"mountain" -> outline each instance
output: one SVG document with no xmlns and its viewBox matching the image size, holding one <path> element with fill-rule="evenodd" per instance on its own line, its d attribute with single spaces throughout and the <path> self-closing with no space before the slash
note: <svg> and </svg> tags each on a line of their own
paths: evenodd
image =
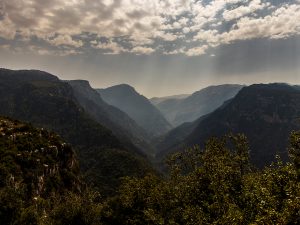
<svg viewBox="0 0 300 225">
<path fill-rule="evenodd" d="M 183 99 L 189 97 L 187 96 L 191 96 L 188 94 L 183 94 L 179 95 L 168 96 L 162 97 L 154 97 L 150 99 L 149 99 L 152 104 L 155 105 L 156 105 L 164 101 L 172 99 Z"/>
<path fill-rule="evenodd" d="M 45 128 L 56 132 L 65 140 L 73 145 L 78 155 L 82 171 L 85 176 L 87 182 L 92 184 L 100 189 L 102 194 L 113 194 L 119 183 L 119 178 L 125 176 L 141 176 L 151 169 L 144 156 L 132 143 L 123 143 L 114 136 L 112 132 L 94 120 L 80 105 L 77 101 L 72 87 L 65 82 L 61 81 L 55 76 L 41 71 L 27 70 L 16 71 L 3 69 L 0 69 L 0 114 L 24 121 L 30 122 L 36 126 Z"/>
<path fill-rule="evenodd" d="M 164 117 L 151 103 L 147 98 L 143 96 L 136 92 L 134 88 L 125 84 L 121 84 L 123 85 L 119 85 L 104 89 L 99 89 L 97 90 L 100 94 L 104 101 L 105 101 L 109 104 L 114 106 L 118 108 L 129 115 L 139 125 L 151 135 L 155 137 L 165 133 L 171 129 L 171 126 Z"/>
<path fill-rule="evenodd" d="M 177 126 L 185 122 L 192 122 L 200 117 L 213 111 L 223 104 L 227 100 L 235 96 L 243 86 L 241 85 L 225 84 L 227 85 L 210 86 L 194 93 L 186 98 L 181 99 L 171 98 L 156 104 L 156 106 L 173 126 Z"/>
<path fill-rule="evenodd" d="M 22 220 L 29 211 L 37 208 L 40 202 L 45 201 L 44 206 L 40 203 L 39 207 L 45 207 L 46 200 L 53 202 L 54 196 L 58 198 L 70 192 L 77 193 L 81 193 L 85 187 L 84 183 L 81 180 L 81 176 L 79 170 L 79 164 L 77 160 L 76 155 L 71 146 L 67 144 L 57 135 L 44 129 L 37 129 L 29 124 L 24 123 L 4 117 L 0 117 L 0 218 L 1 224 L 37 224 L 35 223 L 23 223 Z"/>
<path fill-rule="evenodd" d="M 123 142 L 131 142 L 134 144 L 146 153 L 149 154 L 153 152 L 152 148 L 148 142 L 149 136 L 145 130 L 138 125 L 137 125 L 135 121 L 128 116 L 127 114 L 115 107 L 110 105 L 103 101 L 99 93 L 91 87 L 88 81 L 82 80 L 73 80 L 65 82 L 71 85 L 74 91 L 75 96 L 77 100 L 84 109 L 98 122 L 108 128 Z"/>
<path fill-rule="evenodd" d="M 155 147 L 156 151 L 156 157 L 158 160 L 164 156 L 168 150 L 175 149 L 179 148 L 178 147 L 178 146 L 182 147 L 185 140 L 188 137 L 201 121 L 207 117 L 207 115 L 201 117 L 195 121 L 191 122 L 186 122 L 171 130 L 167 133 L 155 139 L 152 143 Z"/>
<path fill-rule="evenodd" d="M 250 153 L 253 163 L 259 167 L 262 167 L 274 160 L 276 154 L 279 154 L 283 160 L 287 160 L 287 149 L 288 138 L 291 131 L 300 129 L 300 92 L 299 88 L 285 84 L 256 84 L 242 89 L 234 98 L 199 122 L 190 134 L 185 137 L 182 146 L 177 148 L 172 147 L 160 153 L 160 157 L 169 153 L 180 149 L 184 146 L 191 146 L 197 144 L 203 145 L 206 140 L 212 136 L 221 136 L 230 133 L 243 133 L 248 137 L 251 151 Z"/>
<path fill-rule="evenodd" d="M 48 196 L 53 190 L 58 192 L 72 190 L 80 191 L 83 187 L 80 180 L 79 165 L 74 151 L 71 146 L 67 144 L 56 134 L 43 129 L 38 129 L 29 124 L 18 121 L 5 117 L 0 117 L 0 158 L 1 172 L 0 187 L 2 188 L 9 183 L 13 186 L 24 188 L 24 193 L 32 200 L 32 196 Z M 51 188 L 46 186 L 51 184 Z M 9 176 L 9 182 L 6 182 Z"/>
</svg>

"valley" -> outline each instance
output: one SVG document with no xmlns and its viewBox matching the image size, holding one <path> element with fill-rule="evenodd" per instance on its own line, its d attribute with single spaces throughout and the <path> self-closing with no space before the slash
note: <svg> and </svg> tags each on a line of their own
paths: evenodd
<svg viewBox="0 0 300 225">
<path fill-rule="evenodd" d="M 135 197 L 147 191 L 149 202 L 157 198 L 155 188 L 162 188 L 178 194 L 177 189 L 188 194 L 185 178 L 192 182 L 195 175 L 207 180 L 200 185 L 213 184 L 215 178 L 209 176 L 225 173 L 228 167 L 231 178 L 236 173 L 241 174 L 239 179 L 247 179 L 243 176 L 262 178 L 263 174 L 276 173 L 283 169 L 292 173 L 297 166 L 298 154 L 298 134 L 292 132 L 300 130 L 300 90 L 298 86 L 279 83 L 244 85 L 223 85 L 207 87 L 190 95 L 181 95 L 149 99 L 140 94 L 130 85 L 120 85 L 105 89 L 94 89 L 86 80 L 61 80 L 56 76 L 43 71 L 31 70 L 16 70 L 0 69 L 0 109 L 1 155 L 0 170 L 2 179 L 0 201 L 8 201 L 5 196 L 19 200 L 7 210 L 11 221 L 27 221 L 31 216 L 40 224 L 48 218 L 56 222 L 64 217 L 56 213 L 65 213 L 66 207 L 72 206 L 75 214 L 64 214 L 77 221 L 76 216 L 86 210 L 81 204 L 86 205 L 91 211 L 91 221 L 108 221 L 103 224 L 120 224 L 122 220 L 131 216 L 139 216 L 137 205 L 129 209 L 126 205 L 127 200 L 135 202 Z M 37 198 L 47 202 L 52 207 L 40 206 L 43 210 L 35 211 L 31 208 Z M 221 184 L 236 185 L 237 181 L 224 177 Z M 91 195 L 97 196 L 100 192 L 101 198 L 91 198 L 89 203 L 84 203 L 84 196 Z M 293 179 L 292 185 L 300 184 L 290 174 L 283 179 Z M 160 204 L 169 204 L 167 199 L 161 196 Z M 24 195 L 16 195 L 11 188 L 24 192 Z M 171 189 L 174 181 L 181 186 L 175 190 Z M 290 168 L 286 162 L 294 162 L 295 168 Z M 217 171 L 208 169 L 217 165 L 221 166 Z M 154 210 L 147 202 L 139 203 Z M 253 184 L 240 180 L 246 187 Z M 33 215 L 39 216 L 46 215 L 45 219 L 39 219 Z M 121 210 L 133 210 L 131 214 L 125 213 Z M 206 189 L 212 187 L 205 187 L 199 194 L 206 193 Z M 198 167 L 209 174 L 197 171 Z M 166 205 L 164 210 L 169 210 L 171 206 Z M 61 201 L 65 201 L 64 206 L 60 208 Z M 113 216 L 107 213 L 114 210 Z M 187 195 L 189 201 L 194 197 Z M 274 163 L 280 165 L 273 168 Z M 256 176 L 254 171 L 260 171 Z M 75 203 L 75 199 L 82 203 Z"/>
<path fill-rule="evenodd" d="M 300 225 L 300 0 L 42 0 L 0 0 L 0 225 Z"/>
<path fill-rule="evenodd" d="M 241 85 L 223 85 L 207 87 L 190 95 L 180 95 L 148 99 L 137 92 L 130 85 L 120 85 L 105 89 L 93 89 L 87 80 L 73 80 L 65 81 L 45 72 L 32 70 L 17 71 L 1 69 L 0 74 L 1 84 L 0 91 L 2 96 L 0 100 L 2 107 L 0 111 L 1 115 L 8 116 L 50 129 L 58 133 L 73 145 L 78 147 L 78 155 L 87 158 L 86 154 L 95 154 L 91 151 L 82 149 L 86 147 L 93 149 L 97 148 L 101 149 L 105 148 L 120 150 L 146 161 L 163 161 L 168 154 L 183 150 L 194 145 L 204 146 L 206 140 L 212 136 L 220 137 L 227 134 L 245 134 L 249 139 L 251 150 L 251 158 L 258 167 L 266 166 L 275 159 L 275 154 L 280 154 L 283 160 L 287 160 L 287 146 L 289 133 L 299 129 L 300 107 L 300 93 L 298 87 L 285 84 L 266 84 L 245 86 Z M 173 112 L 173 119 L 181 117 L 183 119 L 170 122 Z"/>
</svg>

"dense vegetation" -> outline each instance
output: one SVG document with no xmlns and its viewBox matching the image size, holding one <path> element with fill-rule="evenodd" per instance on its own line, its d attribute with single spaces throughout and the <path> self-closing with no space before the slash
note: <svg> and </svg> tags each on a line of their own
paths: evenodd
<svg viewBox="0 0 300 225">
<path fill-rule="evenodd" d="M 204 149 L 195 147 L 174 155 L 167 161 L 169 172 L 164 176 L 149 174 L 143 178 L 135 178 L 131 177 L 123 178 L 122 185 L 115 196 L 103 199 L 100 194 L 89 189 L 82 183 L 74 151 L 56 135 L 41 129 L 36 129 L 26 124 L 1 117 L 0 156 L 0 173 L 1 177 L 0 192 L 0 218 L 1 224 L 95 224 L 167 224 L 189 224 L 193 225 L 204 224 L 300 224 L 300 133 L 291 133 L 289 151 L 290 163 L 283 163 L 278 156 L 276 162 L 262 170 L 258 170 L 252 166 L 249 160 L 249 148 L 247 138 L 242 135 L 229 135 L 219 139 L 213 138 L 208 141 Z"/>
<path fill-rule="evenodd" d="M 293 133 L 291 136 L 290 151 L 291 163 L 284 164 L 279 157 L 276 162 L 262 170 L 255 169 L 249 161 L 249 149 L 246 137 L 242 135 L 230 136 L 219 139 L 210 139 L 203 150 L 196 147 L 175 155 L 169 160 L 170 170 L 169 177 L 161 178 L 151 175 L 141 179 L 126 179 L 117 197 L 108 201 L 108 208 L 103 208 L 109 212 L 104 218 L 104 224 L 219 224 L 300 224 L 300 133 Z"/>
<path fill-rule="evenodd" d="M 79 171 L 79 165 L 75 153 L 71 147 L 65 143 L 55 134 L 42 129 L 34 129 L 31 125 L 22 123 L 6 118 L 0 117 L 0 218 L 1 224 L 13 224 L 13 221 L 19 224 L 33 224 L 37 214 L 44 218 L 45 214 L 44 209 L 47 204 L 52 205 L 54 199 L 58 199 L 66 193 L 70 192 L 78 194 L 85 190 Z M 32 209 L 37 209 L 40 204 L 41 208 L 35 211 Z"/>
<path fill-rule="evenodd" d="M 65 82 L 60 81 L 57 77 L 47 73 L 39 71 L 16 71 L 0 69 L 0 115 L 8 116 L 12 118 L 32 123 L 36 126 L 45 128 L 53 131 L 57 133 L 66 141 L 72 144 L 79 158 L 81 170 L 85 175 L 86 181 L 101 190 L 103 194 L 111 194 L 115 192 L 119 184 L 119 178 L 127 175 L 134 176 L 143 176 L 146 172 L 151 171 L 151 167 L 140 150 L 129 141 L 125 143 L 121 141 L 108 129 L 95 121 L 76 100 L 72 87 Z"/>
</svg>

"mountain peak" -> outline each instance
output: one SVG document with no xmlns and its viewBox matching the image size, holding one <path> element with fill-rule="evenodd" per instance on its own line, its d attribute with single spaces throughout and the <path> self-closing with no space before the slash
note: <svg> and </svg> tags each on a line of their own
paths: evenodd
<svg viewBox="0 0 300 225">
<path fill-rule="evenodd" d="M 137 92 L 134 87 L 131 86 L 127 84 L 117 84 L 119 85 L 115 85 L 102 90 L 110 91 L 114 91 L 130 93 L 137 93 Z"/>
<path fill-rule="evenodd" d="M 4 76 L 7 78 L 14 79 L 15 82 L 29 81 L 58 81 L 59 79 L 59 78 L 49 73 L 43 71 L 37 70 L 12 70 L 1 68 L 0 69 L 0 76 Z"/>
<path fill-rule="evenodd" d="M 138 125 L 139 125 L 149 133 L 155 136 L 164 133 L 172 127 L 170 125 L 159 111 L 159 110 L 155 108 L 147 98 L 137 92 L 134 88 L 127 84 L 121 84 L 105 89 L 97 89 L 104 101 L 105 101 L 109 104 L 118 108 L 129 115 L 132 119 L 136 121 Z"/>
<path fill-rule="evenodd" d="M 122 84 L 120 84 L 112 86 L 113 87 L 125 88 L 134 89 L 131 85 L 124 83 Z"/>
<path fill-rule="evenodd" d="M 91 88 L 89 81 L 85 80 L 77 79 L 79 80 L 66 80 L 64 81 L 70 84 L 77 85 L 75 86 L 80 86 L 84 87 Z"/>
</svg>

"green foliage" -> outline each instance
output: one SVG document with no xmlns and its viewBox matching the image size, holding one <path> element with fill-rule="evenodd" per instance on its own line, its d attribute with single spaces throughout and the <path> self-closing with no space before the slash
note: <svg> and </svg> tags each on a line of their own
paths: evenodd
<svg viewBox="0 0 300 225">
<path fill-rule="evenodd" d="M 92 225 L 101 224 L 100 219 L 102 207 L 101 203 L 99 203 L 100 197 L 97 192 L 89 191 L 85 191 L 84 195 L 80 195 L 72 193 L 71 192 L 57 199 L 56 199 L 54 207 L 48 214 L 45 220 L 46 224 L 65 225 Z"/>
<path fill-rule="evenodd" d="M 292 162 L 297 171 L 298 178 L 300 178 L 300 132 L 294 132 L 291 134 L 290 141 L 290 146 L 289 151 Z"/>
<path fill-rule="evenodd" d="M 104 224 L 185 224 L 195 225 L 202 224 L 300 224 L 300 184 L 297 175 L 297 166 L 295 152 L 299 152 L 299 134 L 294 133 L 291 137 L 291 145 L 293 149 L 291 156 L 293 163 L 284 164 L 278 156 L 277 162 L 262 170 L 256 170 L 249 164 L 249 149 L 246 137 L 242 135 L 230 135 L 220 139 L 213 138 L 208 141 L 204 149 L 195 147 L 174 155 L 169 160 L 170 172 L 168 176 L 164 178 L 150 175 L 142 179 L 128 178 L 124 180 L 118 196 L 109 200 L 107 204 L 103 209 L 103 216 L 102 220 Z"/>
<path fill-rule="evenodd" d="M 129 175 L 129 173 L 131 177 L 142 177 L 147 173 L 144 171 L 153 171 L 153 170 L 146 160 L 141 157 L 134 156 L 134 155 L 124 151 L 117 149 L 104 149 L 101 151 L 94 151 L 85 154 L 85 158 L 84 159 L 87 165 L 92 165 L 84 170 L 84 175 L 89 184 L 92 184 L 92 187 L 99 191 L 102 195 L 107 196 L 112 196 L 116 194 L 117 187 L 119 187 L 121 178 Z M 101 170 L 97 170 L 94 168 L 99 168 L 103 168 Z M 97 159 L 97 161 L 94 160 Z"/>
<path fill-rule="evenodd" d="M 49 204 L 54 204 L 51 200 L 51 196 L 62 196 L 67 192 L 80 193 L 84 188 L 79 172 L 79 166 L 74 151 L 70 146 L 66 144 L 55 134 L 42 129 L 37 129 L 28 124 L 23 123 L 6 118 L 0 117 L 0 176 L 1 180 L 0 185 L 0 218 L 1 224 L 40 224 L 40 221 Z"/>
<path fill-rule="evenodd" d="M 290 139 L 290 163 L 284 163 L 278 155 L 277 161 L 261 170 L 256 169 L 249 163 L 249 150 L 247 138 L 243 135 L 228 135 L 222 138 L 212 138 L 208 140 L 204 149 L 196 146 L 183 152 L 174 154 L 167 162 L 169 170 L 165 177 L 150 173 L 142 178 L 134 177 L 125 177 L 120 182 L 119 177 L 124 177 L 128 168 L 122 166 L 133 162 L 131 158 L 111 174 L 110 171 L 122 161 L 126 161 L 128 155 L 115 154 L 116 149 L 111 149 L 100 156 L 105 165 L 106 170 L 99 172 L 99 180 L 104 180 L 97 185 L 105 186 L 107 182 L 103 173 L 110 173 L 116 186 L 122 183 L 117 193 L 113 197 L 104 198 L 96 191 L 86 187 L 81 181 L 76 156 L 70 146 L 64 144 L 58 136 L 44 130 L 34 128 L 26 124 L 0 117 L 0 217 L 1 225 L 21 224 L 26 225 L 145 225 L 162 225 L 237 224 L 300 224 L 300 179 L 299 172 L 300 132 L 292 133 Z M 136 164 L 129 174 L 135 174 L 143 165 Z"/>
<path fill-rule="evenodd" d="M 1 224 L 13 224 L 13 221 L 20 216 L 20 213 L 22 206 L 24 203 L 22 199 L 22 194 L 12 188 L 8 187 L 1 187 L 0 190 L 0 218 Z"/>
</svg>

